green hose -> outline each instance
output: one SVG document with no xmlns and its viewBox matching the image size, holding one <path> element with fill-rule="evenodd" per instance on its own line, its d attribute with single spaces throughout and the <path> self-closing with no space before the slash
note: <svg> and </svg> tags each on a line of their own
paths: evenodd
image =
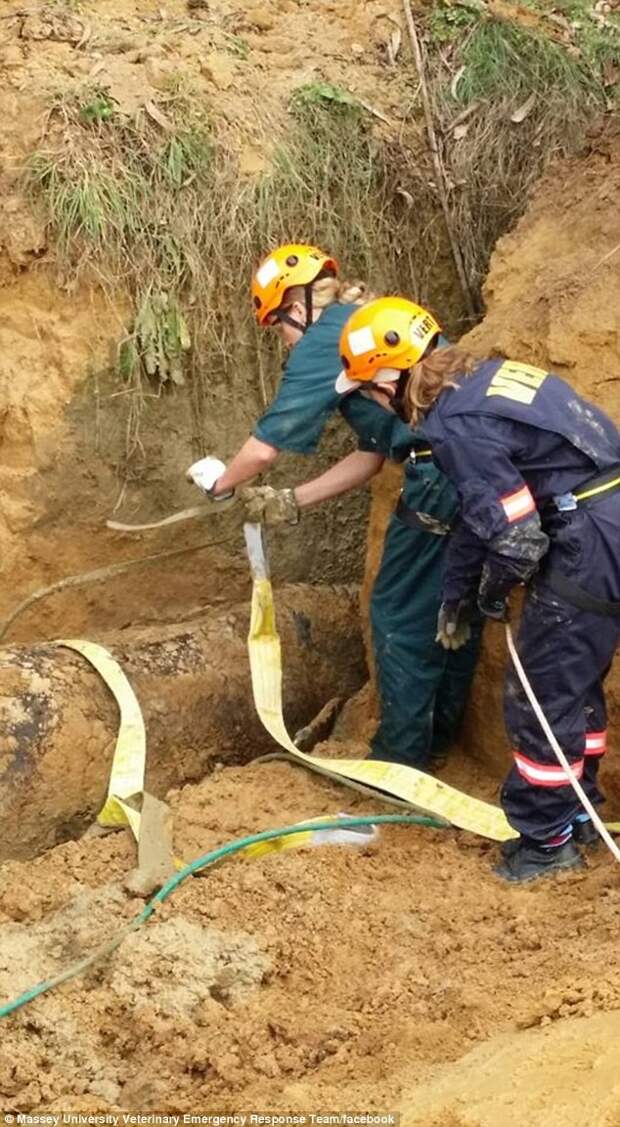
<svg viewBox="0 0 620 1127">
<path fill-rule="evenodd" d="M 0 1008 L 0 1018 L 6 1017 L 37 997 L 82 973 L 97 961 L 113 952 L 131 932 L 137 930 L 186 878 L 226 857 L 230 856 L 253 844 L 306 831 L 324 830 L 341 827 L 350 829 L 354 826 L 396 824 L 419 825 L 435 828 L 449 828 L 448 824 L 428 816 L 391 814 L 327 819 L 302 823 L 274 830 L 269 830 L 242 838 L 213 850 L 187 865 L 169 879 L 136 917 L 104 945 L 53 978 L 45 980 L 30 988 L 13 1000 Z"/>
</svg>

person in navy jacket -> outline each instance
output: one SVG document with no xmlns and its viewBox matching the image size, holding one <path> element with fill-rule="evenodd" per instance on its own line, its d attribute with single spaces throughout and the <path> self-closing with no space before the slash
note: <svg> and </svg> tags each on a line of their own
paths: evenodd
<svg viewBox="0 0 620 1127">
<path fill-rule="evenodd" d="M 602 803 L 596 773 L 607 743 L 604 682 L 620 638 L 620 433 L 613 421 L 556 375 L 527 364 L 505 359 L 477 361 L 457 346 L 437 350 L 433 339 L 414 364 L 386 329 L 384 309 L 378 330 L 366 338 L 367 351 L 352 356 L 348 343 L 361 313 L 354 313 L 342 332 L 341 353 L 351 391 L 370 378 L 383 395 L 386 408 L 397 410 L 429 440 L 436 464 L 457 487 L 461 515 L 448 545 L 437 637 L 446 647 L 457 648 L 468 638 L 470 616 L 476 605 L 488 618 L 507 621 L 509 596 L 517 584 L 527 588 L 517 645 L 530 683 L 571 765 L 592 802 Z M 504 703 L 505 718 L 515 761 L 502 789 L 502 808 L 521 837 L 505 846 L 497 872 L 507 880 L 522 881 L 583 863 L 575 843 L 593 844 L 598 837 L 547 740 L 512 669 L 506 679 Z M 372 305 L 364 307 L 364 326 L 372 325 Z M 413 314 L 408 336 L 416 340 L 416 318 Z"/>
</svg>

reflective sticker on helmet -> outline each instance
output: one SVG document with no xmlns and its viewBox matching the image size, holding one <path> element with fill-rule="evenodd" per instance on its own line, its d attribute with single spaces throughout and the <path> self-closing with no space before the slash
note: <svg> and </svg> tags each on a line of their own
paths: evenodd
<svg viewBox="0 0 620 1127">
<path fill-rule="evenodd" d="M 419 318 L 412 320 L 410 328 L 410 339 L 413 344 L 417 344 L 423 342 L 428 333 L 433 329 L 433 319 L 430 314 L 426 314 Z"/>
<path fill-rule="evenodd" d="M 373 350 L 375 346 L 374 336 L 371 328 L 368 326 L 350 332 L 348 338 L 349 348 L 353 356 L 358 356 Z"/>
<path fill-rule="evenodd" d="M 279 272 L 278 264 L 274 258 L 270 258 L 259 268 L 256 274 L 256 281 L 261 288 L 265 288 L 272 280 L 278 276 Z"/>
</svg>

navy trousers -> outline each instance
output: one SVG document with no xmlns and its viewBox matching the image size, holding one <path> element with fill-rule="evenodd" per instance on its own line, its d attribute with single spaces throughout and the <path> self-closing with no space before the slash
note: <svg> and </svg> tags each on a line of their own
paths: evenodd
<svg viewBox="0 0 620 1127">
<path fill-rule="evenodd" d="M 533 585 L 526 600 L 517 643 L 519 654 L 536 696 L 566 756 L 593 804 L 603 799 L 597 785 L 598 767 L 608 745 L 604 682 L 620 639 L 620 618 L 580 609 L 552 589 L 550 571 L 559 572 L 591 595 L 611 602 L 620 600 L 620 493 L 592 505 L 568 514 L 558 514 L 548 530 L 552 538 L 546 566 Z M 539 842 L 551 841 L 568 827 L 582 808 L 542 730 L 519 683 L 516 673 L 511 667 L 507 676 L 504 701 L 505 722 L 513 745 L 514 765 L 502 789 L 502 804 L 511 825 L 523 835 Z"/>
</svg>

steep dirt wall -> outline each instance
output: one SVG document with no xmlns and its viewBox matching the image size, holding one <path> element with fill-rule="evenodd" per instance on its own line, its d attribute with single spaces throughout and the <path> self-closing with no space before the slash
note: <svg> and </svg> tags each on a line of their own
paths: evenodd
<svg viewBox="0 0 620 1127">
<path fill-rule="evenodd" d="M 70 284 L 42 218 L 23 193 L 23 166 L 45 137 L 51 100 L 103 84 L 121 115 L 131 116 L 181 82 L 193 90 L 221 139 L 239 155 L 241 174 L 250 176 L 268 169 L 278 131 L 286 124 L 288 98 L 296 85 L 316 79 L 345 83 L 370 98 L 382 82 L 382 105 L 400 99 L 396 76 L 385 67 L 373 37 L 376 17 L 399 4 L 321 5 L 321 20 L 306 6 L 283 0 L 268 9 L 260 5 L 235 7 L 225 0 L 189 7 L 185 1 L 130 0 L 74 4 L 4 0 L 0 25 L 0 193 L 0 500 L 1 616 L 31 590 L 69 574 L 150 552 L 200 541 L 201 533 L 184 526 L 152 537 L 123 541 L 102 529 L 107 516 L 146 522 L 196 501 L 195 491 L 184 482 L 183 470 L 208 450 L 228 459 L 245 436 L 278 382 L 277 357 L 260 388 L 256 373 L 249 373 L 247 396 L 232 412 L 223 369 L 199 437 L 189 386 L 167 394 L 150 387 L 141 404 L 139 444 L 127 475 L 127 405 L 132 393 L 111 374 L 131 310 L 119 292 L 111 305 L 84 281 Z M 159 616 L 172 620 L 194 606 L 244 593 L 246 571 L 239 537 L 225 519 L 216 538 L 232 535 L 231 544 L 201 558 L 200 568 L 168 564 L 50 603 L 21 623 L 16 638 L 34 638 L 83 629 L 89 622 L 110 629 Z M 302 532 L 274 536 L 274 569 L 277 579 L 347 580 L 361 573 L 367 497 L 363 494 L 325 506 L 305 518 Z M 321 470 L 351 447 L 346 427 L 330 426 L 318 459 L 284 457 L 271 481 L 289 485 Z M 254 262 L 231 262 L 231 271 L 249 274 Z"/>
<path fill-rule="evenodd" d="M 493 256 L 489 278 L 484 291 L 487 308 L 484 320 L 464 339 L 477 355 L 508 355 L 555 371 L 620 423 L 620 218 L 618 208 L 620 185 L 620 144 L 617 137 L 601 136 L 591 141 L 591 150 L 585 158 L 557 165 L 539 188 L 528 211 L 514 231 L 500 241 Z M 501 687 L 506 658 L 502 629 L 489 625 L 468 717 L 465 745 L 467 752 L 483 758 L 498 774 L 506 768 L 508 752 L 501 711 Z M 394 474 L 379 477 L 373 495 L 364 590 L 368 594 L 379 559 L 385 524 L 398 485 Z M 612 749 L 620 731 L 620 670 L 617 660 L 607 684 Z M 617 793 L 620 788 L 620 765 L 611 769 L 610 787 Z"/>
<path fill-rule="evenodd" d="M 497 245 L 485 291 L 487 306 L 486 318 L 466 339 L 477 354 L 506 354 L 557 372 L 620 423 L 620 218 L 618 208 L 620 185 L 620 144 L 617 138 L 602 137 L 595 141 L 589 159 L 558 165 L 537 193 L 527 214 L 514 231 Z M 506 748 L 501 712 L 501 673 L 505 663 L 503 632 L 492 626 L 486 632 L 486 639 L 469 716 L 467 747 L 495 765 L 505 762 Z M 612 751 L 620 733 L 620 669 L 617 659 L 608 681 L 610 744 Z M 610 761 L 613 790 L 620 788 L 620 763 Z"/>
</svg>

